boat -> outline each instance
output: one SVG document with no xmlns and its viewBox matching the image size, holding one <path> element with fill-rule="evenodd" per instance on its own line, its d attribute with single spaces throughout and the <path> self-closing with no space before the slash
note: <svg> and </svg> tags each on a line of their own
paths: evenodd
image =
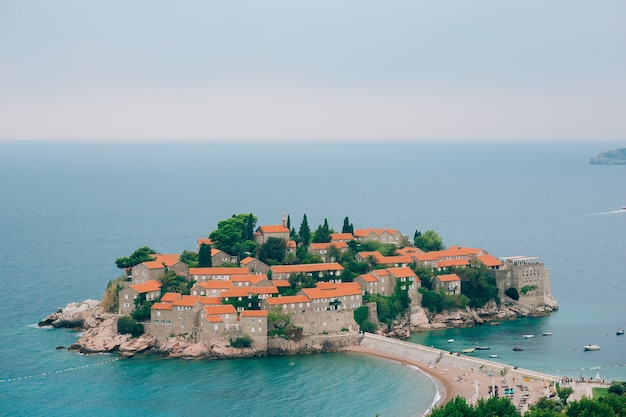
<svg viewBox="0 0 626 417">
<path fill-rule="evenodd" d="M 454 341 L 454 339 L 448 339 L 447 343 L 448 342 L 449 343 L 453 343 Z"/>
<path fill-rule="evenodd" d="M 524 334 L 526 335 L 521 336 L 525 339 L 534 338 L 534 334 Z"/>
<path fill-rule="evenodd" d="M 542 336 L 551 336 L 552 334 L 552 332 L 544 332 L 543 331 Z"/>
<path fill-rule="evenodd" d="M 475 349 L 478 350 L 488 350 L 490 349 L 489 346 L 476 346 Z"/>
<path fill-rule="evenodd" d="M 498 358 L 501 357 L 497 354 L 491 354 L 490 353 L 489 358 Z"/>
<path fill-rule="evenodd" d="M 589 344 L 591 345 L 587 345 L 583 346 L 583 349 L 586 351 L 591 351 L 600 350 L 600 346 L 593 344 Z"/>
<path fill-rule="evenodd" d="M 523 351 L 523 349 L 519 347 L 515 347 L 511 350 L 516 351 Z"/>
<path fill-rule="evenodd" d="M 619 328 L 616 332 L 616 335 L 624 335 L 624 330 L 623 328 Z"/>
<path fill-rule="evenodd" d="M 463 353 L 470 353 L 474 352 L 475 349 L 473 348 L 470 348 L 462 350 Z"/>
<path fill-rule="evenodd" d="M 496 321 L 492 322 L 490 322 L 490 325 L 495 326 L 501 325 L 500 324 L 500 322 Z"/>
</svg>

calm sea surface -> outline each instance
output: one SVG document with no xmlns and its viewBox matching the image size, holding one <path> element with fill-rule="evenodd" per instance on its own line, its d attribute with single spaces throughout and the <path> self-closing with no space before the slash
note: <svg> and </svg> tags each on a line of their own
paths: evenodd
<svg viewBox="0 0 626 417">
<path fill-rule="evenodd" d="M 474 353 L 481 358 L 497 352 L 505 363 L 560 375 L 605 377 L 626 380 L 626 336 L 616 337 L 615 329 L 626 326 L 626 211 L 626 166 L 591 166 L 586 162 L 599 151 L 620 147 L 615 144 L 430 143 L 416 144 L 254 144 L 132 143 L 128 144 L 0 143 L 0 257 L 4 298 L 0 306 L 0 415 L 66 416 L 185 415 L 246 416 L 314 415 L 341 416 L 420 416 L 437 395 L 433 382 L 416 370 L 376 358 L 350 354 L 338 354 L 245 360 L 193 361 L 146 358 L 119 360 L 113 355 L 84 356 L 54 348 L 71 344 L 79 335 L 67 330 L 39 329 L 33 324 L 67 302 L 100 297 L 107 282 L 120 274 L 113 261 L 144 244 L 169 254 L 195 249 L 195 241 L 216 228 L 218 221 L 242 212 L 253 212 L 262 224 L 277 224 L 286 211 L 297 229 L 305 212 L 313 228 L 327 220 L 338 231 L 346 215 L 356 227 L 392 227 L 412 237 L 415 230 L 435 229 L 448 245 L 480 246 L 496 256 L 538 256 L 551 271 L 552 291 L 561 309 L 549 317 L 504 322 L 500 325 L 415 334 L 413 341 L 455 351 L 477 343 L 491 346 L 491 350 Z M 601 351 L 582 352 L 583 344 L 600 344 Z M 512 352 L 513 345 L 524 347 L 524 352 Z M 532 339 L 520 339 L 528 332 L 537 335 Z"/>
</svg>

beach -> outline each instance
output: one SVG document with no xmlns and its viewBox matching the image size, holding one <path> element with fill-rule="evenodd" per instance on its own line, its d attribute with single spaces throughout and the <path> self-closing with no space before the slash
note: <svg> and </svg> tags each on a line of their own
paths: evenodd
<svg viewBox="0 0 626 417">
<path fill-rule="evenodd" d="M 441 406 L 450 400 L 458 396 L 465 398 L 469 404 L 474 404 L 481 398 L 487 399 L 497 390 L 499 397 L 507 396 L 521 412 L 525 412 L 529 406 L 540 398 L 548 395 L 548 381 L 504 375 L 506 376 L 496 375 L 476 369 L 471 370 L 463 369 L 447 365 L 438 365 L 388 353 L 362 346 L 352 346 L 347 348 L 347 352 L 371 355 L 395 361 L 401 366 L 414 366 L 432 378 L 437 386 L 439 394 L 433 405 Z M 588 391 L 585 386 L 576 387 L 572 385 L 575 390 L 573 398 L 579 398 Z"/>
</svg>

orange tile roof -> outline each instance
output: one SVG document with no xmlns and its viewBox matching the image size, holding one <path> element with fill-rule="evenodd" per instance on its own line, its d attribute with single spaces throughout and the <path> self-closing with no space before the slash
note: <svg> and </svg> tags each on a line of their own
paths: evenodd
<svg viewBox="0 0 626 417">
<path fill-rule="evenodd" d="M 469 265 L 469 261 L 466 259 L 453 259 L 451 260 L 442 260 L 438 261 L 437 266 L 440 267 L 464 266 L 465 266 Z"/>
<path fill-rule="evenodd" d="M 204 310 L 210 315 L 232 314 L 236 314 L 236 310 L 234 306 L 230 304 L 225 304 L 223 305 L 205 306 Z"/>
<path fill-rule="evenodd" d="M 388 270 L 386 269 L 379 269 L 377 270 L 371 271 L 377 276 L 389 276 L 390 274 Z"/>
<path fill-rule="evenodd" d="M 359 276 L 363 281 L 368 282 L 378 282 L 378 278 L 375 276 L 371 274 L 363 274 Z"/>
<path fill-rule="evenodd" d="M 223 320 L 221 316 L 217 315 L 205 315 L 204 317 L 208 322 L 213 323 L 218 323 L 223 322 Z"/>
<path fill-rule="evenodd" d="M 356 284 L 356 287 L 352 285 L 341 286 L 339 285 L 333 288 L 304 288 L 300 291 L 311 299 L 318 299 L 338 297 L 353 295 L 361 295 L 361 288 L 355 282 L 350 284 Z"/>
<path fill-rule="evenodd" d="M 172 310 L 172 305 L 173 304 L 160 302 L 161 303 L 156 303 L 152 305 L 151 309 L 158 310 Z"/>
<path fill-rule="evenodd" d="M 445 275 L 441 275 L 434 277 L 437 279 L 442 282 L 447 282 L 460 281 L 460 277 L 456 274 L 447 274 Z"/>
<path fill-rule="evenodd" d="M 148 269 L 164 269 L 165 267 L 162 262 L 156 261 L 148 261 L 141 264 L 145 265 Z"/>
<path fill-rule="evenodd" d="M 358 229 L 354 231 L 354 236 L 357 237 L 364 237 L 368 235 L 369 233 L 373 233 L 377 235 L 381 235 L 385 232 L 387 232 L 392 235 L 397 233 L 398 231 L 394 229 L 382 228 L 370 228 L 366 229 Z"/>
<path fill-rule="evenodd" d="M 275 280 L 271 280 L 275 287 L 290 287 L 291 285 L 288 280 L 282 279 L 277 279 Z"/>
<path fill-rule="evenodd" d="M 228 280 L 210 280 L 206 281 L 203 281 L 197 284 L 203 288 L 208 289 L 231 289 L 232 287 L 232 282 Z"/>
<path fill-rule="evenodd" d="M 280 305 L 294 303 L 310 302 L 310 299 L 305 295 L 297 295 L 293 296 L 274 297 L 265 299 L 265 300 L 270 306 L 276 305 Z"/>
<path fill-rule="evenodd" d="M 243 310 L 240 315 L 244 317 L 267 317 L 269 311 L 265 310 Z"/>
<path fill-rule="evenodd" d="M 159 262 L 161 265 L 164 264 L 167 266 L 171 266 L 175 264 L 180 261 L 180 255 L 178 254 L 153 254 L 149 256 L 154 257 L 154 261 Z"/>
<path fill-rule="evenodd" d="M 424 252 L 420 249 L 416 247 L 405 247 L 403 248 L 397 249 L 397 252 L 400 254 L 405 255 L 409 255 L 415 253 L 422 253 Z"/>
<path fill-rule="evenodd" d="M 240 261 L 240 264 L 245 265 L 258 259 L 256 259 L 256 258 L 249 256 Z"/>
<path fill-rule="evenodd" d="M 382 264 L 405 264 L 412 263 L 413 259 L 409 256 L 405 255 L 399 255 L 397 256 L 381 256 L 380 258 L 376 259 L 377 263 Z"/>
<path fill-rule="evenodd" d="M 189 268 L 189 275 L 245 275 L 249 274 L 249 270 L 247 268 L 239 267 L 231 267 L 233 268 L 225 267 L 205 267 L 201 268 Z"/>
<path fill-rule="evenodd" d="M 141 294 L 160 290 L 163 284 L 158 280 L 150 280 L 143 283 L 132 285 L 129 287 Z"/>
<path fill-rule="evenodd" d="M 344 269 L 341 265 L 335 262 L 330 263 L 318 263 L 312 264 L 290 265 L 277 265 L 270 267 L 274 273 L 290 273 L 311 272 L 334 271 L 343 271 Z"/>
<path fill-rule="evenodd" d="M 211 297 L 201 296 L 198 301 L 202 304 L 205 305 L 220 305 L 222 300 L 218 297 Z"/>
<path fill-rule="evenodd" d="M 180 293 L 175 293 L 169 292 L 167 293 L 166 293 L 162 296 L 160 301 L 163 302 L 167 302 L 171 303 L 177 300 L 182 296 Z"/>
<path fill-rule="evenodd" d="M 230 281 L 235 282 L 248 282 L 254 285 L 258 284 L 261 280 L 267 279 L 267 275 L 263 274 L 255 274 L 253 275 L 238 275 L 232 276 L 230 277 Z"/>
<path fill-rule="evenodd" d="M 183 295 L 178 299 L 176 300 L 171 303 L 175 306 L 185 306 L 190 307 L 194 305 L 199 301 L 200 297 L 201 296 Z"/>
<path fill-rule="evenodd" d="M 310 245 L 311 249 L 316 250 L 321 250 L 328 249 L 332 246 L 333 246 L 338 249 L 343 249 L 347 248 L 347 244 L 344 242 L 330 242 L 326 243 L 311 243 Z"/>
<path fill-rule="evenodd" d="M 252 293 L 247 290 L 250 287 L 240 287 L 233 289 L 221 292 L 219 296 L 223 299 L 226 298 L 243 297 L 247 297 Z"/>
<path fill-rule="evenodd" d="M 297 245 L 295 241 L 293 240 L 288 240 L 286 243 L 286 247 L 289 248 L 297 248 Z"/>
<path fill-rule="evenodd" d="M 363 259 L 368 259 L 370 256 L 374 258 L 374 260 L 376 260 L 382 257 L 382 255 L 380 252 L 376 251 L 365 251 L 361 252 L 358 252 L 359 257 L 360 257 Z"/>
<path fill-rule="evenodd" d="M 388 272 L 396 277 L 418 277 L 412 269 L 408 267 L 397 267 L 395 268 L 387 268 Z"/>
<path fill-rule="evenodd" d="M 502 266 L 503 264 L 500 260 L 492 255 L 488 254 L 484 255 L 480 255 L 476 258 L 481 261 L 485 266 L 489 267 Z"/>
<path fill-rule="evenodd" d="M 289 229 L 282 225 L 268 225 L 264 226 L 260 226 L 258 229 L 259 230 L 263 233 L 290 233 Z"/>
<path fill-rule="evenodd" d="M 212 245 L 213 243 L 211 239 L 209 238 L 201 238 L 197 239 L 197 245 L 205 244 Z"/>
<path fill-rule="evenodd" d="M 354 236 L 350 233 L 332 233 L 334 234 L 330 234 L 331 240 L 332 241 L 340 241 L 355 240 Z"/>
</svg>

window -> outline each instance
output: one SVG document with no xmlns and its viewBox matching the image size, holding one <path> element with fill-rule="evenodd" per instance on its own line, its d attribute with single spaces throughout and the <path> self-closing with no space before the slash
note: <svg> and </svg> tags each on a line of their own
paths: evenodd
<svg viewBox="0 0 626 417">
<path fill-rule="evenodd" d="M 161 316 L 161 311 L 157 311 L 157 316 L 161 317 L 159 316 Z"/>
</svg>

